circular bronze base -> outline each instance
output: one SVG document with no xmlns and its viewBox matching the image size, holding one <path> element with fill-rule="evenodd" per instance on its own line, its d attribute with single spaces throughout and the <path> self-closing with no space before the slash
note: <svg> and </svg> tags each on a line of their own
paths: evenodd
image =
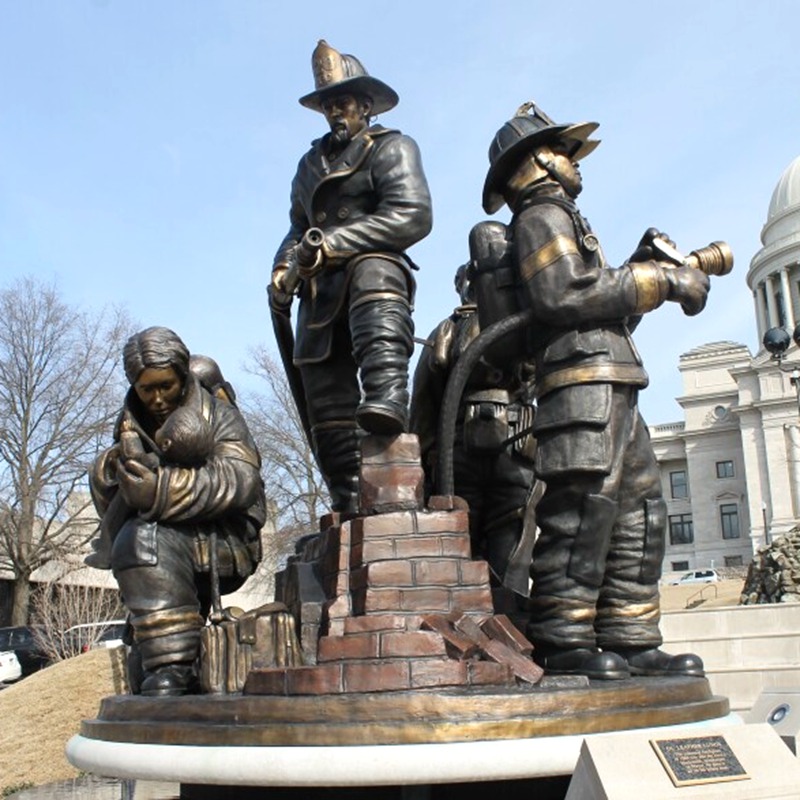
<svg viewBox="0 0 800 800">
<path fill-rule="evenodd" d="M 691 723 L 726 716 L 729 712 L 728 699 L 712 696 L 707 679 L 678 677 L 583 683 L 567 679 L 545 679 L 541 685 L 510 688 L 462 689 L 313 696 L 198 696 L 154 699 L 135 696 L 107 697 L 101 704 L 99 718 L 82 722 L 81 734 L 87 738 L 114 742 L 183 745 L 274 746 L 325 746 L 465 742 L 583 734 Z"/>
</svg>

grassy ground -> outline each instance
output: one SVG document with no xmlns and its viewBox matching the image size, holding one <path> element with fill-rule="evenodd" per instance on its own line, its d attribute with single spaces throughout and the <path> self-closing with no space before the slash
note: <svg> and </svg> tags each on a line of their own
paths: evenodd
<svg viewBox="0 0 800 800">
<path fill-rule="evenodd" d="M 70 737 L 79 732 L 80 719 L 96 717 L 102 697 L 128 691 L 124 675 L 124 648 L 112 649 L 97 649 L 46 668 L 0 691 L 0 796 L 12 788 L 27 785 L 40 785 L 76 777 L 80 773 L 65 759 L 64 748 Z"/>
</svg>

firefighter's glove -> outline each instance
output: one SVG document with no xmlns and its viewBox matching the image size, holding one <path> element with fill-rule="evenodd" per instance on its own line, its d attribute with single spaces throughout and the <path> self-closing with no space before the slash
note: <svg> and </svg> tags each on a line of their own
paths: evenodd
<svg viewBox="0 0 800 800">
<path fill-rule="evenodd" d="M 654 228 L 648 228 L 643 235 L 634 252 L 628 260 L 632 262 L 643 262 L 653 259 L 658 260 L 658 255 L 654 250 L 652 246 L 653 240 L 657 237 L 673 248 L 676 248 L 675 244 L 667 234 Z"/>
<path fill-rule="evenodd" d="M 273 271 L 270 283 L 268 287 L 268 293 L 270 306 L 276 311 L 281 312 L 286 312 L 292 304 L 293 296 L 287 289 L 285 282 L 287 268 L 277 268 Z"/>
<path fill-rule="evenodd" d="M 685 314 L 689 316 L 695 315 L 701 312 L 705 306 L 710 286 L 709 277 L 696 268 L 684 267 L 664 268 L 669 287 L 667 301 L 679 302 Z"/>
</svg>

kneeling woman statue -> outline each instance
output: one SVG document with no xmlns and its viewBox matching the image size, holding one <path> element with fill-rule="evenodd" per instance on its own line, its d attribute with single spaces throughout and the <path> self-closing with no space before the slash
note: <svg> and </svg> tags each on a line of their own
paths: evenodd
<svg viewBox="0 0 800 800">
<path fill-rule="evenodd" d="M 90 472 L 91 495 L 111 540 L 110 563 L 127 609 L 144 670 L 140 693 L 151 696 L 180 695 L 194 690 L 201 631 L 212 600 L 211 563 L 215 559 L 222 593 L 236 591 L 253 571 L 261 556 L 260 531 L 265 519 L 265 504 L 259 454 L 241 414 L 225 393 L 203 385 L 190 368 L 190 353 L 181 339 L 168 328 L 151 327 L 130 337 L 123 351 L 125 373 L 131 385 L 115 429 L 114 444 L 98 456 Z M 177 409 L 188 410 L 211 437 L 203 456 L 180 464 L 168 453 L 160 432 Z"/>
</svg>

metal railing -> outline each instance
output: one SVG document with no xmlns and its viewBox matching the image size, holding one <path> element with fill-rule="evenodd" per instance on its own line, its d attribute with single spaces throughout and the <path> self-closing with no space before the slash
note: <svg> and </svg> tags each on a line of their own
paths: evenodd
<svg viewBox="0 0 800 800">
<path fill-rule="evenodd" d="M 716 583 L 710 583 L 705 585 L 686 599 L 685 608 L 689 609 L 698 605 L 708 599 L 703 595 L 708 589 L 713 589 L 715 600 L 718 596 L 718 587 Z"/>
</svg>

